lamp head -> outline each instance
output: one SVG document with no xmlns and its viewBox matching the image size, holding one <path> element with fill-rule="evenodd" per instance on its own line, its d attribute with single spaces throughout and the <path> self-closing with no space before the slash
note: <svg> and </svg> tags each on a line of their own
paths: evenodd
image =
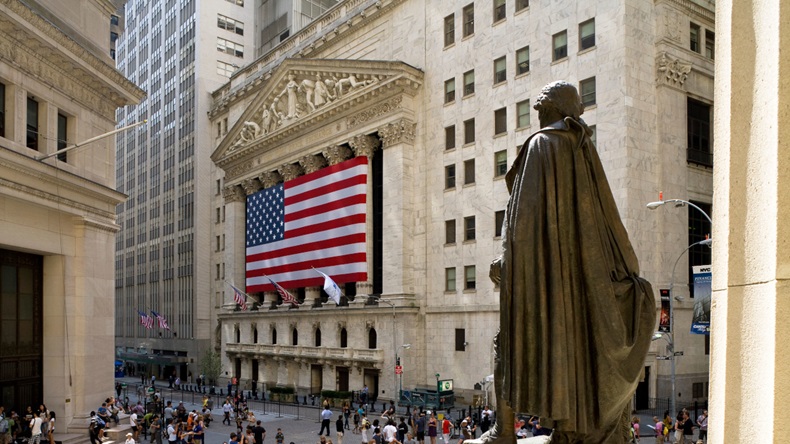
<svg viewBox="0 0 790 444">
<path fill-rule="evenodd" d="M 660 332 L 655 332 L 652 337 L 652 341 L 654 341 L 660 339 L 664 336 L 664 333 Z"/>
<path fill-rule="evenodd" d="M 411 344 L 404 344 L 401 346 L 405 349 L 409 349 L 411 348 Z"/>
<path fill-rule="evenodd" d="M 657 201 L 646 204 L 647 208 L 653 210 L 665 204 L 666 202 L 662 200 L 663 201 Z"/>
</svg>

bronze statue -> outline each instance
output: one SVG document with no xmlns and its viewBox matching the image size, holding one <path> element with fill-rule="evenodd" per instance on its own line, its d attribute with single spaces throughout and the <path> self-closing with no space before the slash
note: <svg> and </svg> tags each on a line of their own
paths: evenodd
<svg viewBox="0 0 790 444">
<path fill-rule="evenodd" d="M 510 196 L 503 226 L 503 255 L 492 263 L 490 275 L 493 281 L 500 284 L 500 330 L 496 339 L 495 384 L 498 414 L 496 427 L 482 438 L 485 443 L 515 444 L 513 411 L 540 415 L 542 427 L 553 427 L 552 443 L 616 444 L 627 443 L 629 428 L 627 409 L 639 379 L 654 328 L 656 313 L 653 292 L 649 282 L 639 277 L 638 262 L 621 220 L 588 127 L 580 117 L 584 108 L 576 88 L 567 82 L 553 82 L 544 87 L 533 106 L 539 114 L 541 128 L 527 139 L 506 176 Z"/>
</svg>

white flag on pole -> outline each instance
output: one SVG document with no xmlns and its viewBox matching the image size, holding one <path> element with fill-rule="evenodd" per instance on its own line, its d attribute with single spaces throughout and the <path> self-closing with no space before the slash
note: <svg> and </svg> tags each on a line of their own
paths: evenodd
<svg viewBox="0 0 790 444">
<path fill-rule="evenodd" d="M 324 277 L 324 283 L 323 288 L 327 295 L 337 304 L 335 305 L 340 305 L 340 299 L 342 294 L 341 290 L 337 284 L 326 274 L 314 268 L 314 270 L 320 274 Z"/>
</svg>

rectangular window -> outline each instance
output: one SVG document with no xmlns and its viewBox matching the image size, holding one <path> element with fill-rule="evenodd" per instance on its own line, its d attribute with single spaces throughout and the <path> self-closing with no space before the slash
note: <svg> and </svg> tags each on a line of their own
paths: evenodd
<svg viewBox="0 0 790 444">
<path fill-rule="evenodd" d="M 456 170 L 455 165 L 449 165 L 445 167 L 445 189 L 450 189 L 455 188 L 456 184 Z"/>
<path fill-rule="evenodd" d="M 497 84 L 506 81 L 506 57 L 502 56 L 494 61 L 494 84 Z"/>
<path fill-rule="evenodd" d="M 235 71 L 238 67 L 232 64 L 231 64 L 217 60 L 217 74 L 230 78 Z"/>
<path fill-rule="evenodd" d="M 463 74 L 464 88 L 463 93 L 464 97 L 471 95 L 475 92 L 475 81 L 474 70 L 470 70 Z"/>
<path fill-rule="evenodd" d="M 494 0 L 494 9 L 493 14 L 495 23 L 502 20 L 506 18 L 506 0 Z"/>
<path fill-rule="evenodd" d="M 236 20 L 226 16 L 218 14 L 217 25 L 220 29 L 224 29 L 229 31 L 234 32 L 239 35 L 244 35 L 244 26 L 242 22 Z"/>
<path fill-rule="evenodd" d="M 475 122 L 474 118 L 464 121 L 464 144 L 475 143 Z"/>
<path fill-rule="evenodd" d="M 474 4 L 472 3 L 463 8 L 463 37 L 467 37 L 474 34 Z"/>
<path fill-rule="evenodd" d="M 584 22 L 579 25 L 579 35 L 580 41 L 579 46 L 581 50 L 587 49 L 595 46 L 595 22 L 593 18 L 589 20 Z"/>
<path fill-rule="evenodd" d="M 67 128 L 68 120 L 66 116 L 58 112 L 57 119 L 57 150 L 59 151 L 67 147 Z M 57 159 L 63 162 L 67 162 L 68 153 L 61 153 L 57 155 Z"/>
<path fill-rule="evenodd" d="M 585 106 L 590 106 L 596 104 L 596 86 L 595 77 L 591 77 L 580 82 L 580 90 L 582 102 Z"/>
<path fill-rule="evenodd" d="M 238 57 L 243 57 L 244 52 L 243 45 L 218 37 L 217 40 L 217 51 L 225 53 Z"/>
<path fill-rule="evenodd" d="M 696 382 L 692 384 L 692 397 L 695 398 L 700 398 L 704 397 L 704 393 L 703 395 L 704 389 L 704 384 L 701 382 Z"/>
<path fill-rule="evenodd" d="M 505 150 L 494 153 L 494 167 L 495 165 L 494 177 L 498 177 L 503 176 L 507 173 L 507 151 Z"/>
<path fill-rule="evenodd" d="M 27 109 L 26 132 L 26 146 L 31 149 L 38 150 L 38 135 L 39 123 L 38 119 L 39 113 L 38 106 L 38 102 L 32 98 L 28 97 L 27 100 Z"/>
<path fill-rule="evenodd" d="M 455 128 L 455 124 L 445 128 L 445 149 L 447 150 L 452 149 L 456 147 Z"/>
<path fill-rule="evenodd" d="M 467 290 L 476 289 L 476 279 L 475 266 L 464 266 L 465 282 L 465 289 Z"/>
<path fill-rule="evenodd" d="M 688 140 L 687 151 L 687 162 L 713 167 L 713 155 L 711 143 L 711 106 L 690 98 L 687 101 L 687 136 Z"/>
<path fill-rule="evenodd" d="M 464 161 L 464 184 L 466 185 L 475 183 L 475 159 L 471 159 Z"/>
<path fill-rule="evenodd" d="M 216 237 L 216 247 L 215 251 L 217 251 L 217 252 L 221 250 L 221 238 L 218 234 Z"/>
<path fill-rule="evenodd" d="M 495 212 L 495 237 L 498 238 L 502 236 L 502 229 L 504 221 L 505 212 L 504 210 L 500 210 Z"/>
<path fill-rule="evenodd" d="M 505 134 L 507 131 L 507 108 L 501 108 L 494 111 L 494 125 L 495 135 Z"/>
<path fill-rule="evenodd" d="M 530 100 L 526 100 L 517 103 L 517 128 L 525 128 L 530 126 Z"/>
<path fill-rule="evenodd" d="M 216 182 L 216 195 L 220 195 L 221 193 L 221 179 L 217 179 Z"/>
<path fill-rule="evenodd" d="M 705 35 L 705 54 L 708 59 L 715 60 L 715 35 L 713 32 L 706 30 Z"/>
<path fill-rule="evenodd" d="M 453 220 L 449 220 L 445 221 L 445 233 L 446 237 L 445 242 L 447 244 L 456 244 L 456 222 L 454 218 Z"/>
<path fill-rule="evenodd" d="M 453 267 L 445 269 L 445 291 L 452 292 L 456 291 L 456 269 Z"/>
<path fill-rule="evenodd" d="M 699 25 L 690 22 L 690 50 L 699 53 L 701 50 L 700 41 L 701 29 Z"/>
<path fill-rule="evenodd" d="M 454 43 L 455 39 L 455 27 L 454 14 L 450 14 L 449 16 L 445 17 L 444 22 L 444 46 L 448 46 Z"/>
<path fill-rule="evenodd" d="M 567 57 L 567 31 L 563 31 L 556 34 L 552 37 L 553 43 L 553 62 Z"/>
<path fill-rule="evenodd" d="M 475 240 L 476 236 L 475 227 L 475 216 L 464 217 L 464 241 L 471 241 Z"/>
<path fill-rule="evenodd" d="M 216 210 L 216 222 L 214 223 L 220 223 L 221 219 L 221 211 L 219 207 L 217 207 Z"/>
<path fill-rule="evenodd" d="M 5 113 L 6 108 L 5 99 L 5 84 L 0 83 L 0 137 L 5 137 L 5 117 L 6 111 Z"/>
<path fill-rule="evenodd" d="M 529 7 L 529 0 L 516 0 L 515 10 L 518 12 L 525 9 Z"/>
<path fill-rule="evenodd" d="M 516 55 L 516 75 L 524 74 L 529 72 L 529 46 L 517 50 Z"/>
<path fill-rule="evenodd" d="M 455 79 L 454 78 L 445 81 L 444 87 L 445 93 L 445 99 L 444 103 L 451 103 L 455 101 Z"/>
<path fill-rule="evenodd" d="M 467 343 L 465 339 L 465 329 L 455 329 L 455 351 L 466 351 L 466 345 Z"/>
</svg>

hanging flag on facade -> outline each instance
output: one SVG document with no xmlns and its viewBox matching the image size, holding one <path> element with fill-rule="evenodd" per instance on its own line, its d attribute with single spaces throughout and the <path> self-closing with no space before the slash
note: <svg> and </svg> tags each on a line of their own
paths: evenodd
<svg viewBox="0 0 790 444">
<path fill-rule="evenodd" d="M 146 313 L 143 312 L 138 310 L 138 313 L 140 317 L 140 323 L 147 329 L 151 329 L 153 326 L 153 318 Z"/>
<path fill-rule="evenodd" d="M 247 197 L 246 218 L 246 289 L 251 292 L 271 291 L 276 289 L 266 276 L 286 288 L 322 285 L 322 278 L 315 275 L 311 267 L 320 267 L 341 283 L 367 280 L 366 237 L 366 208 L 368 163 L 367 157 L 357 157 L 263 190 Z"/>
<path fill-rule="evenodd" d="M 158 321 L 159 328 L 170 330 L 170 328 L 165 317 L 152 310 L 151 312 L 152 314 Z"/>
<path fill-rule="evenodd" d="M 334 280 L 326 274 L 316 269 L 314 270 L 324 277 L 324 281 L 323 288 L 327 295 L 337 304 L 335 305 L 340 305 L 340 299 L 342 295 L 341 290 Z"/>
<path fill-rule="evenodd" d="M 267 278 L 271 284 L 280 295 L 283 302 L 289 304 L 294 305 L 298 305 L 301 303 L 295 297 L 284 288 L 271 279 L 267 277 Z"/>
<path fill-rule="evenodd" d="M 247 310 L 246 298 L 246 294 L 247 293 L 243 292 L 233 285 L 229 283 L 229 284 L 232 288 L 234 291 L 234 301 L 240 306 L 242 310 Z"/>
</svg>

